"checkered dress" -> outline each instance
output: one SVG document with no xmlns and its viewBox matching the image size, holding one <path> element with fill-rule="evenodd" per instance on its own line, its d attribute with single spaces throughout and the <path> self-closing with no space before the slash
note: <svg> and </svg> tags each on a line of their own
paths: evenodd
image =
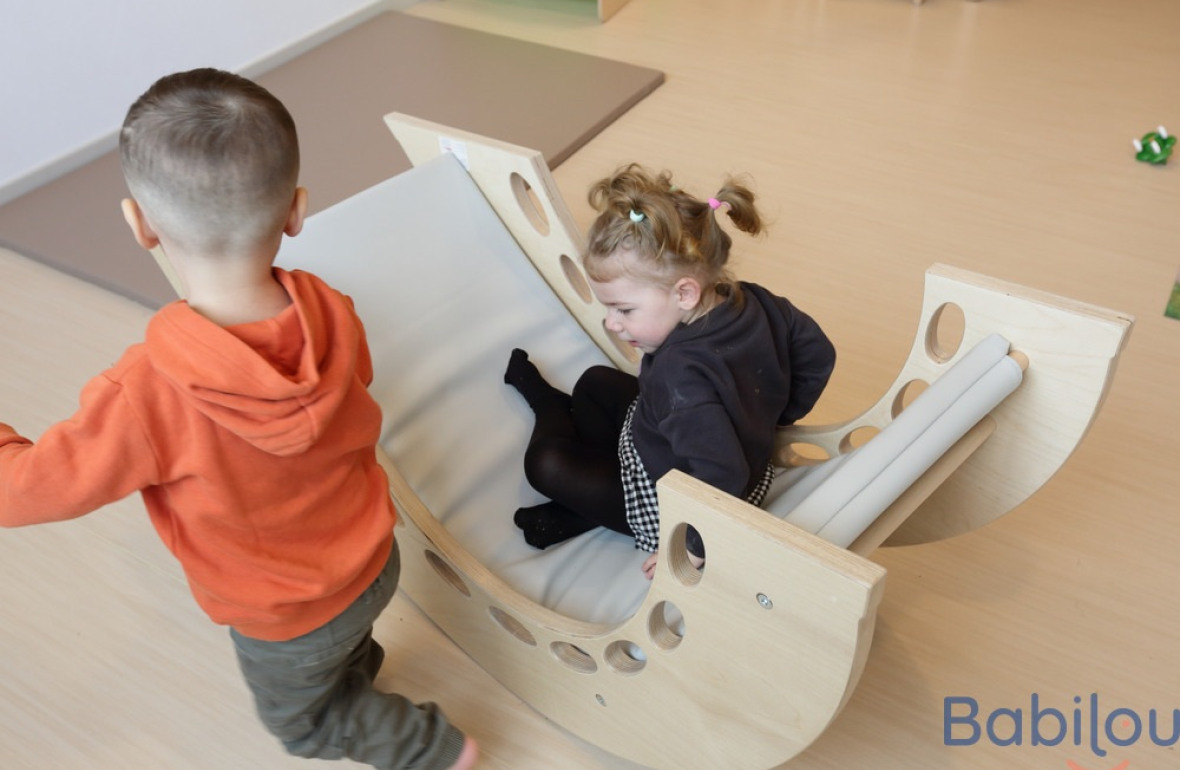
<svg viewBox="0 0 1180 770">
<path fill-rule="evenodd" d="M 655 485 L 648 474 L 635 447 L 631 427 L 633 416 L 638 403 L 638 397 L 629 407 L 620 435 L 618 448 L 621 465 L 621 475 L 625 498 L 625 507 L 628 524 L 634 534 L 637 548 L 654 553 L 659 547 L 659 508 Z M 760 507 L 774 477 L 774 466 L 769 462 L 761 479 L 746 501 Z"/>
</svg>

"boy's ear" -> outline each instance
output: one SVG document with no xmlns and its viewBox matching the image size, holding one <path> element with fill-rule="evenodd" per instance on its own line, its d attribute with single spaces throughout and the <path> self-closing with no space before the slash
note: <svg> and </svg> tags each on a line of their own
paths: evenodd
<svg viewBox="0 0 1180 770">
<path fill-rule="evenodd" d="M 138 244 L 143 248 L 150 251 L 160 244 L 160 239 L 146 219 L 141 208 L 133 198 L 124 198 L 121 203 L 122 211 L 124 218 L 131 230 Z"/>
<path fill-rule="evenodd" d="M 700 302 L 702 297 L 701 284 L 694 278 L 686 276 L 678 280 L 673 288 L 676 293 L 677 302 L 679 307 L 683 310 L 694 310 Z"/>
<path fill-rule="evenodd" d="M 302 187 L 297 187 L 283 231 L 288 236 L 293 237 L 299 234 L 302 229 L 306 215 L 308 204 L 308 194 L 306 189 Z"/>
</svg>

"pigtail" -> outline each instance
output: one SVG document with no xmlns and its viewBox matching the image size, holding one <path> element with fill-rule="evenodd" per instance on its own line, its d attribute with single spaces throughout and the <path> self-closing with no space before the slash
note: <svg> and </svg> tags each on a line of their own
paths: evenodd
<svg viewBox="0 0 1180 770">
<path fill-rule="evenodd" d="M 751 235 L 758 235 L 764 231 L 765 226 L 757 209 L 754 204 L 754 194 L 747 186 L 731 178 L 726 183 L 716 195 L 715 199 L 721 203 L 726 210 L 726 214 L 738 229 Z"/>
</svg>

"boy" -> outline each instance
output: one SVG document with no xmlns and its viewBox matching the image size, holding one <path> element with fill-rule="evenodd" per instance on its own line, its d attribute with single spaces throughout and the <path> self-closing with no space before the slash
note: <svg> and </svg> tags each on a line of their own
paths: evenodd
<svg viewBox="0 0 1180 770">
<path fill-rule="evenodd" d="M 330 759 L 348 757 L 387 770 L 463 770 L 475 764 L 479 750 L 431 704 L 419 706 L 371 687 L 384 653 L 371 636 L 372 625 L 397 588 L 399 560 L 392 533 L 395 511 L 374 452 L 382 415 L 366 390 L 373 373 L 362 326 L 349 300 L 309 273 L 272 268 L 282 237 L 299 234 L 306 210 L 306 190 L 297 186 L 299 155 L 295 124 L 284 106 L 262 87 L 230 73 L 205 68 L 161 78 L 130 107 L 119 138 L 123 169 L 132 197 L 123 201 L 123 213 L 137 242 L 146 249 L 161 247 L 187 291 L 187 300 L 166 305 L 149 322 L 144 343 L 130 347 L 116 365 L 86 384 L 75 417 L 49 428 L 35 445 L 0 422 L 0 525 L 16 526 L 75 518 L 138 490 L 160 537 L 182 565 L 195 599 L 213 621 L 229 626 L 241 667 L 263 721 L 293 755 Z"/>
</svg>

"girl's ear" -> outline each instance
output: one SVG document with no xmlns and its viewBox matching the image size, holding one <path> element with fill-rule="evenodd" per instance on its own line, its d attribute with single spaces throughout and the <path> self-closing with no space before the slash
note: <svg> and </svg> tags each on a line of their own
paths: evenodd
<svg viewBox="0 0 1180 770">
<path fill-rule="evenodd" d="M 675 293 L 678 306 L 683 310 L 694 310 L 700 302 L 702 297 L 702 291 L 700 283 L 694 277 L 686 276 L 679 279 L 673 287 Z"/>
</svg>

